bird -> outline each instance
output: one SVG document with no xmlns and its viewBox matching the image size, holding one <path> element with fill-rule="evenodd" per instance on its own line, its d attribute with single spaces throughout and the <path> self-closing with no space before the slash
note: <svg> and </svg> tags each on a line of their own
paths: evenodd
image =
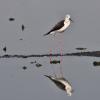
<svg viewBox="0 0 100 100">
<path fill-rule="evenodd" d="M 70 25 L 72 21 L 73 23 L 73 21 L 70 16 L 71 15 L 67 14 L 64 19 L 57 23 L 50 31 L 43 35 L 44 36 L 46 36 L 50 34 L 54 34 L 55 35 L 56 33 L 60 33 L 64 32 Z"/>
<path fill-rule="evenodd" d="M 72 95 L 73 91 L 71 84 L 67 81 L 69 80 L 66 80 L 63 76 L 62 78 L 58 78 L 48 75 L 43 75 L 48 78 L 54 83 L 55 83 L 55 85 L 59 88 L 64 91 L 66 91 L 67 95 L 70 96 Z"/>
</svg>

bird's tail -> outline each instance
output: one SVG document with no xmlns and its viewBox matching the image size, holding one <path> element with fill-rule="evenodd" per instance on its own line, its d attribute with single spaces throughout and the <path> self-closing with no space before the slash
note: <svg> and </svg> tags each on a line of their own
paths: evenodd
<svg viewBox="0 0 100 100">
<path fill-rule="evenodd" d="M 51 78 L 51 76 L 47 75 L 44 75 L 44 76 L 49 78 L 50 80 Z"/>
<path fill-rule="evenodd" d="M 43 75 L 53 81 L 54 79 L 55 81 L 55 78 L 49 75 Z"/>
<path fill-rule="evenodd" d="M 42 36 L 45 36 L 50 34 L 50 32 L 47 33 Z"/>
</svg>

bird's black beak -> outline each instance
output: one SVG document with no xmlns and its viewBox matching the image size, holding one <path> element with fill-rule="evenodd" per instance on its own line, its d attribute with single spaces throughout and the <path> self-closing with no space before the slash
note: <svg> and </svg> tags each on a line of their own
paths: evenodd
<svg viewBox="0 0 100 100">
<path fill-rule="evenodd" d="M 70 18 L 69 20 L 72 22 L 74 21 Z"/>
</svg>

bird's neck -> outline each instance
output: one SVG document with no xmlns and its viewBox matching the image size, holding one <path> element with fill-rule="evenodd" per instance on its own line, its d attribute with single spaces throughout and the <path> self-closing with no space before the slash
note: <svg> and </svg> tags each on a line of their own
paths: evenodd
<svg viewBox="0 0 100 100">
<path fill-rule="evenodd" d="M 67 23 L 71 21 L 67 19 L 66 20 L 65 18 L 65 23 Z"/>
<path fill-rule="evenodd" d="M 65 20 L 64 25 L 65 23 L 68 27 L 70 25 L 70 21 L 69 20 Z"/>
</svg>

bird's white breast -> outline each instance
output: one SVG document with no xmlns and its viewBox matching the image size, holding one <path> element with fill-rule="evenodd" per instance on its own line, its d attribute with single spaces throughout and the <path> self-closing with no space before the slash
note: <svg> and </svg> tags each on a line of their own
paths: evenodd
<svg viewBox="0 0 100 100">
<path fill-rule="evenodd" d="M 64 22 L 64 26 L 60 29 L 59 28 L 58 32 L 62 32 L 65 31 L 70 24 L 70 21 L 66 21 L 68 22 Z"/>
<path fill-rule="evenodd" d="M 72 94 L 71 90 L 72 92 L 72 87 L 69 82 L 62 80 L 59 81 L 65 85 L 65 87 L 66 91 L 69 96 L 73 95 Z"/>
<path fill-rule="evenodd" d="M 67 87 L 71 87 L 71 86 L 67 81 L 61 80 L 59 81 L 62 83 Z"/>
</svg>

